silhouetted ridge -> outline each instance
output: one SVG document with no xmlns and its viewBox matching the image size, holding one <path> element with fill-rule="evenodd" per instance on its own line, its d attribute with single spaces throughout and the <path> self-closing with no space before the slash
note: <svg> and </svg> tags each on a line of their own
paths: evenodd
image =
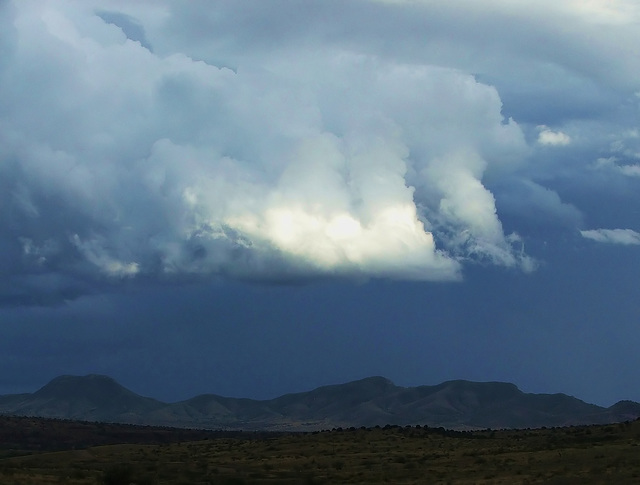
<svg viewBox="0 0 640 485">
<path fill-rule="evenodd" d="M 207 394 L 171 404 L 140 396 L 122 386 L 110 377 L 98 375 L 57 377 L 33 394 L 0 396 L 0 413 L 21 415 L 196 428 L 262 430 L 306 430 L 383 425 L 418 425 L 456 429 L 499 428 L 517 428 L 612 423 L 640 418 L 640 404 L 624 400 L 607 409 L 564 394 L 531 394 L 522 392 L 514 384 L 497 382 L 448 381 L 434 386 L 401 387 L 382 377 L 370 377 L 347 383 L 320 387 L 307 392 L 287 394 L 270 400 L 240 399 Z"/>
<path fill-rule="evenodd" d="M 618 402 L 609 408 L 610 411 L 627 417 L 625 420 L 633 420 L 640 416 L 640 403 L 628 400 L 623 400 Z"/>
<path fill-rule="evenodd" d="M 20 404 L 20 414 L 47 417 L 54 417 L 78 419 L 94 421 L 107 421 L 136 423 L 142 422 L 146 413 L 161 407 L 165 404 L 150 398 L 140 396 L 122 386 L 109 376 L 91 374 L 86 376 L 61 376 L 54 379 L 34 393 L 24 398 Z"/>
</svg>

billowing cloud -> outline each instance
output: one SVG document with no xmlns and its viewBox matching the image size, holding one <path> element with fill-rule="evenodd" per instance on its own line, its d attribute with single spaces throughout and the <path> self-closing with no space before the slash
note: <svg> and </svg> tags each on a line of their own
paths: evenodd
<svg viewBox="0 0 640 485">
<path fill-rule="evenodd" d="M 459 280 L 465 263 L 478 262 L 528 270 L 536 267 L 515 227 L 505 230 L 495 200 L 512 200 L 517 211 L 546 210 L 573 228 L 580 211 L 545 186 L 558 166 L 545 145 L 562 145 L 564 150 L 587 150 L 599 144 L 620 155 L 636 146 L 632 136 L 614 138 L 611 133 L 633 132 L 638 86 L 630 75 L 639 64 L 634 52 L 619 49 L 638 37 L 638 8 L 623 2 L 561 5 L 545 1 L 525 9 L 511 8 L 502 2 L 473 3 L 347 1 L 273 2 L 267 8 L 262 1 L 224 2 L 34 2 L 5 2 L 0 9 L 0 134 L 0 267 L 5 276 L 2 287 L 44 288 L 94 281 L 107 284 L 130 279 L 199 277 L 210 275 L 269 280 L 334 277 Z M 511 179 L 527 189 L 525 198 L 506 187 Z"/>
<path fill-rule="evenodd" d="M 96 272 L 116 278 L 152 273 L 222 273 L 251 277 L 285 274 L 336 274 L 426 279 L 458 278 L 461 258 L 476 257 L 515 267 L 521 259 L 503 232 L 491 193 L 482 185 L 483 172 L 489 164 L 513 164 L 526 149 L 519 126 L 503 117 L 497 91 L 458 71 L 428 66 L 395 63 L 331 48 L 312 58 L 279 59 L 276 64 L 238 66 L 236 72 L 178 54 L 160 56 L 151 51 L 140 26 L 125 16 L 76 10 L 74 3 L 35 3 L 15 8 L 16 36 L 11 60 L 3 70 L 2 174 L 8 189 L 4 193 L 5 217 L 13 217 L 16 223 L 2 232 L 7 244 L 21 245 L 23 272 Z M 125 35 L 136 25 L 136 38 Z"/>
<path fill-rule="evenodd" d="M 580 231 L 583 237 L 589 239 L 599 242 L 615 244 L 630 245 L 640 245 L 640 233 L 630 229 L 596 229 L 594 230 L 586 230 Z"/>
</svg>

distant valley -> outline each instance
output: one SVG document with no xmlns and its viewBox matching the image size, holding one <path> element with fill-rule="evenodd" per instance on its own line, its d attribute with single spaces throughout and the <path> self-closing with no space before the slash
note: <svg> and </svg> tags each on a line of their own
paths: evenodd
<svg viewBox="0 0 640 485">
<path fill-rule="evenodd" d="M 521 392 L 514 384 L 495 382 L 448 381 L 435 386 L 401 387 L 382 377 L 372 377 L 348 383 L 321 387 L 311 391 L 284 395 L 270 400 L 257 400 L 206 394 L 176 403 L 167 403 L 141 396 L 122 386 L 110 377 L 99 375 L 57 377 L 34 393 L 0 396 L 0 414 L 59 418 L 77 420 L 208 429 L 286 431 L 307 431 L 338 428 L 395 425 L 417 425 L 461 430 L 472 429 L 533 428 L 588 424 L 603 424 L 635 420 L 640 416 L 640 404 L 632 401 L 622 401 L 608 408 L 590 404 L 565 394 L 534 394 Z"/>
</svg>

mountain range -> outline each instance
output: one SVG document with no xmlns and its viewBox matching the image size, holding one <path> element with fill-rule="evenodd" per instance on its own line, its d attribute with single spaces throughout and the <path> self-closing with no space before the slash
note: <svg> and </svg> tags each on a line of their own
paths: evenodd
<svg viewBox="0 0 640 485">
<path fill-rule="evenodd" d="M 401 387 L 382 377 L 371 377 L 343 384 L 320 387 L 311 391 L 284 395 L 270 400 L 232 398 L 211 394 L 200 395 L 181 402 L 167 403 L 141 396 L 122 386 L 106 375 L 58 376 L 36 392 L 0 396 L 0 414 L 57 418 L 77 420 L 209 429 L 295 431 L 307 431 L 346 427 L 366 427 L 390 425 L 418 425 L 451 429 L 514 428 L 527 428 L 610 423 L 634 420 L 640 417 L 640 402 L 621 401 L 608 408 L 594 405 L 564 394 L 526 394 L 510 383 L 455 380 L 432 386 Z"/>
</svg>

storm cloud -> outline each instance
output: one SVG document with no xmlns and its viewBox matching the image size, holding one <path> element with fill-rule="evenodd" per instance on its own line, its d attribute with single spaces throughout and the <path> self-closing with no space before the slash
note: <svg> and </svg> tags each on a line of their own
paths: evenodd
<svg viewBox="0 0 640 485">
<path fill-rule="evenodd" d="M 620 175 L 631 175 L 636 165 L 617 161 L 638 158 L 637 118 L 638 92 L 631 79 L 639 63 L 633 52 L 610 53 L 638 38 L 636 5 L 619 2 L 556 5 L 547 1 L 527 10 L 527 18 L 504 2 L 442 4 L 438 2 L 288 2 L 288 16 L 280 16 L 284 4 L 256 2 L 28 2 L 5 3 L 2 9 L 4 59 L 0 65 L 0 201 L 3 292 L 62 293 L 131 280 L 196 278 L 214 275 L 260 281 L 292 281 L 323 277 L 460 280 L 465 264 L 481 263 L 532 271 L 538 262 L 524 251 L 524 240 L 517 227 L 505 230 L 496 201 L 513 198 L 506 186 L 527 186 L 526 196 L 508 208 L 526 214 L 542 208 L 548 217 L 579 222 L 581 212 L 544 184 L 556 174 L 614 167 Z M 585 152 L 598 144 L 598 154 L 615 156 L 556 163 L 557 151 Z M 547 111 L 546 120 L 535 114 L 534 104 L 552 104 L 565 93 L 574 100 Z M 383 29 L 393 31 L 382 46 L 377 38 Z M 508 101 L 517 95 L 520 102 L 504 107 L 502 92 Z M 572 105 L 584 106 L 590 113 L 574 111 Z M 500 61 L 488 52 L 500 51 Z M 442 21 L 453 28 L 443 32 Z"/>
<path fill-rule="evenodd" d="M 128 37 L 109 17 L 73 3 L 34 3 L 14 5 L 13 34 L 7 41 L 12 55 L 3 68 L 2 166 L 4 219 L 13 222 L 2 234 L 8 253 L 2 264 L 18 276 L 32 273 L 99 274 L 111 278 L 134 278 L 141 274 L 222 273 L 237 277 L 272 278 L 289 275 L 328 274 L 424 279 L 454 279 L 459 277 L 460 257 L 475 257 L 510 266 L 526 263 L 526 258 L 514 252 L 497 216 L 493 196 L 481 183 L 487 166 L 516 164 L 527 150 L 518 124 L 503 117 L 498 92 L 469 75 L 442 67 L 393 63 L 368 55 L 335 49 L 231 69 L 196 60 L 184 54 L 157 55 L 144 43 Z"/>
</svg>

